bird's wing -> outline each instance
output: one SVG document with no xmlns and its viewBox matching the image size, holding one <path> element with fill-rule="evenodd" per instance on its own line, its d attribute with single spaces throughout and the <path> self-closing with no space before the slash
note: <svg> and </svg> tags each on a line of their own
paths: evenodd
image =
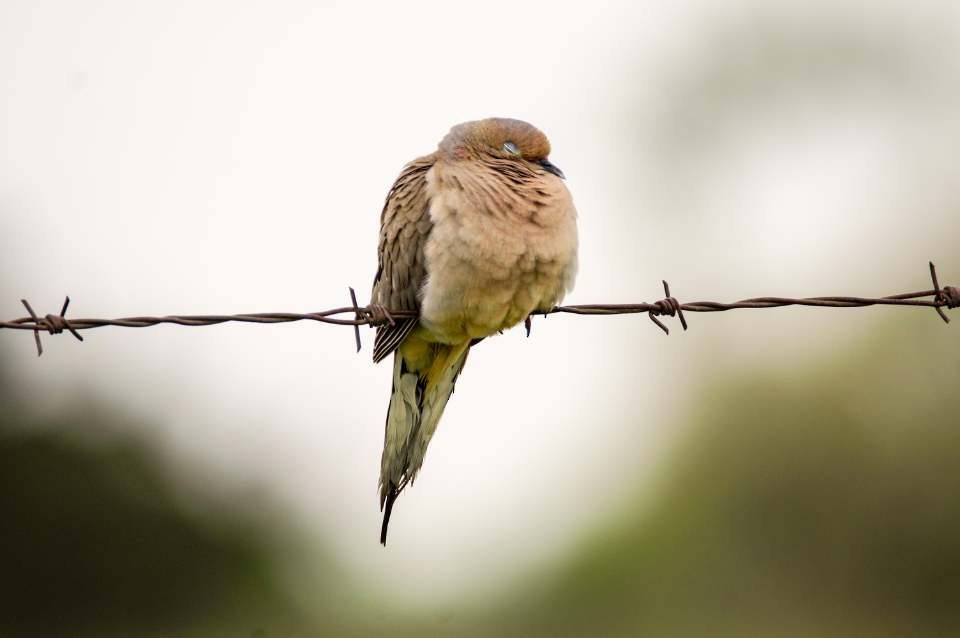
<svg viewBox="0 0 960 638">
<path fill-rule="evenodd" d="M 431 155 L 416 160 L 406 165 L 389 192 L 382 213 L 378 252 L 379 264 L 373 286 L 372 301 L 390 310 L 420 310 L 420 292 L 426 277 L 424 247 L 433 224 L 430 218 L 426 176 L 436 159 Z M 377 328 L 373 357 L 377 363 L 394 351 L 418 323 L 419 318 L 404 318 Z"/>
</svg>

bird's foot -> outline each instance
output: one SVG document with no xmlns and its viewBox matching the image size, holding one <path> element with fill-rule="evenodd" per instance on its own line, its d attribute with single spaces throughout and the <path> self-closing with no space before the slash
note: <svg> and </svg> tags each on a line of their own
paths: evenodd
<svg viewBox="0 0 960 638">
<path fill-rule="evenodd" d="M 392 326 L 395 325 L 395 321 L 388 309 L 384 306 L 379 304 L 372 303 L 368 306 L 369 312 L 369 318 L 374 325 L 379 325 L 383 323 L 388 323 Z"/>
</svg>

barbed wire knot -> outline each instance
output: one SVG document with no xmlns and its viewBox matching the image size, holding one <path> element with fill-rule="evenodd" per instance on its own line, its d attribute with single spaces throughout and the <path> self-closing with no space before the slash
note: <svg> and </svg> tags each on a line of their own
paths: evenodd
<svg viewBox="0 0 960 638">
<path fill-rule="evenodd" d="M 666 298 L 654 303 L 648 313 L 649 318 L 661 329 L 669 336 L 669 328 L 656 317 L 661 315 L 672 316 L 678 316 L 682 326 L 683 330 L 687 330 L 688 326 L 684 316 L 682 306 L 677 299 L 672 296 L 670 292 L 669 284 L 665 281 L 662 281 Z"/>
<path fill-rule="evenodd" d="M 940 294 L 937 295 L 937 301 L 944 303 L 942 304 L 951 310 L 955 308 L 960 308 L 960 288 L 956 288 L 955 286 L 945 286 L 940 289 Z"/>
<path fill-rule="evenodd" d="M 39 332 L 42 329 L 46 330 L 50 335 L 61 334 L 64 330 L 68 330 L 77 340 L 83 341 L 83 337 L 79 334 L 64 316 L 70 304 L 70 299 L 67 295 L 59 315 L 47 314 L 42 318 L 38 317 L 27 300 L 21 299 L 22 303 L 25 307 L 33 320 L 35 340 L 39 357 L 43 354 L 43 350 Z"/>
<path fill-rule="evenodd" d="M 945 286 L 942 290 L 942 298 L 948 309 L 952 309 L 960 307 L 960 288 L 949 286 Z"/>
<path fill-rule="evenodd" d="M 949 309 L 957 308 L 960 304 L 960 291 L 956 287 L 950 286 L 940 287 L 934 263 L 929 261 L 930 273 L 934 288 L 934 297 L 935 309 L 945 323 L 949 323 L 950 320 L 943 310 L 943 306 Z"/>
</svg>

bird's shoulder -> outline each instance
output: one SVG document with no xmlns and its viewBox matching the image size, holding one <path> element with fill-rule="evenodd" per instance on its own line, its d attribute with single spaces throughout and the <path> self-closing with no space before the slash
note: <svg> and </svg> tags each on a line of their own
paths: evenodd
<svg viewBox="0 0 960 638">
<path fill-rule="evenodd" d="M 385 200 L 381 215 L 381 226 L 385 226 L 398 215 L 411 216 L 418 216 L 423 213 L 422 206 L 427 203 L 427 174 L 437 161 L 436 153 L 413 160 L 405 165 L 391 187 Z"/>
</svg>

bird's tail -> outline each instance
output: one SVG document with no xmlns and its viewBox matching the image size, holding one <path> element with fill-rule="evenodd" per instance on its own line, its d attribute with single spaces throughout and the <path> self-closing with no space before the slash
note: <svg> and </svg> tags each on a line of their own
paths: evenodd
<svg viewBox="0 0 960 638">
<path fill-rule="evenodd" d="M 451 345 L 431 343 L 414 333 L 405 339 L 395 354 L 392 392 L 386 420 L 384 446 L 381 464 L 380 487 L 380 502 L 384 516 L 380 540 L 385 546 L 388 526 L 394 502 L 406 484 L 414 479 L 422 464 L 426 450 L 459 374 L 465 363 L 470 343 Z"/>
</svg>

